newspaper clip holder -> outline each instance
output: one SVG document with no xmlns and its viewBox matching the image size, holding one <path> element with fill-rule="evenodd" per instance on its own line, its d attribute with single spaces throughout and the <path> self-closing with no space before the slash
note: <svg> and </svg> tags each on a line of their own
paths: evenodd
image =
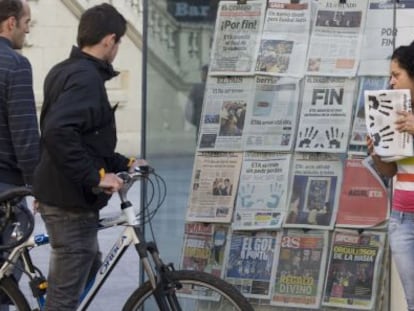
<svg viewBox="0 0 414 311">
<path fill-rule="evenodd" d="M 345 4 L 346 2 L 346 0 L 339 0 L 340 5 L 341 4 Z"/>
<path fill-rule="evenodd" d="M 238 0 L 237 3 L 238 4 L 246 4 L 247 2 L 247 0 Z"/>
</svg>

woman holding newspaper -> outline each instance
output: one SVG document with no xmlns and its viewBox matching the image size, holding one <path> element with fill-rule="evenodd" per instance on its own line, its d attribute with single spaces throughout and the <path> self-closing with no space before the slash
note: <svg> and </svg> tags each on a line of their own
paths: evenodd
<svg viewBox="0 0 414 311">
<path fill-rule="evenodd" d="M 388 226 L 389 239 L 393 257 L 402 282 L 409 311 L 414 311 L 414 157 L 409 157 L 393 162 L 384 162 L 374 151 L 374 142 L 371 137 L 367 137 L 368 152 L 372 157 L 376 167 L 380 173 L 387 177 L 396 177 L 395 180 L 392 205 L 392 210 Z M 391 57 L 390 74 L 390 87 L 393 89 L 409 89 L 411 94 L 412 106 L 414 110 L 413 98 L 414 100 L 414 42 L 407 46 L 401 46 L 396 49 Z M 405 132 L 414 136 L 414 115 L 410 112 L 398 112 L 399 116 L 395 123 L 395 129 L 400 132 Z"/>
</svg>

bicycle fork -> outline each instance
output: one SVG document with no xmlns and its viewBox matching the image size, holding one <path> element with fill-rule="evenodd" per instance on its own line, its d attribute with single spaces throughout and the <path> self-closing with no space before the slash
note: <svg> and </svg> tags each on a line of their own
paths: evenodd
<svg viewBox="0 0 414 311">
<path fill-rule="evenodd" d="M 182 285 L 170 277 L 170 272 L 175 270 L 173 264 L 169 263 L 168 265 L 164 264 L 159 254 L 156 244 L 153 242 L 142 242 L 136 245 L 136 248 L 138 252 L 145 271 L 153 288 L 153 293 L 160 311 L 182 311 L 176 295 L 176 290 L 181 289 Z M 140 232 L 136 232 L 140 241 L 145 241 L 142 237 Z M 149 254 L 152 256 L 153 267 L 149 258 Z"/>
</svg>

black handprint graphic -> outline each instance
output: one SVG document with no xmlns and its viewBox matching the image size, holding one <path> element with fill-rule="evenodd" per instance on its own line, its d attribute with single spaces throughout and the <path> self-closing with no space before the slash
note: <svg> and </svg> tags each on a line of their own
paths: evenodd
<svg viewBox="0 0 414 311">
<path fill-rule="evenodd" d="M 324 131 L 329 142 L 329 148 L 334 148 L 339 149 L 340 147 L 340 139 L 343 139 L 344 135 L 344 132 L 340 133 L 338 128 L 331 127 L 329 132 L 329 130 Z"/>
<path fill-rule="evenodd" d="M 312 141 L 317 136 L 318 132 L 318 130 L 315 130 L 314 132 L 314 127 L 312 126 L 309 131 L 309 128 L 306 128 L 305 132 L 302 139 L 302 133 L 301 131 L 299 134 L 299 138 L 301 139 L 299 143 L 299 147 L 304 147 L 309 148 Z"/>
<path fill-rule="evenodd" d="M 369 95 L 368 98 L 369 106 L 369 110 L 373 109 L 387 116 L 388 116 L 391 114 L 388 112 L 393 109 L 394 108 L 390 105 L 385 105 L 391 103 L 391 100 L 387 100 L 379 98 L 379 100 L 376 96 L 372 95 Z M 387 95 L 385 93 L 384 94 L 380 94 L 379 97 Z M 383 109 L 383 108 L 389 110 L 389 111 L 384 110 Z"/>
<path fill-rule="evenodd" d="M 373 133 L 372 137 L 374 141 L 374 146 L 378 146 L 382 143 L 385 142 L 389 142 L 393 141 L 393 137 L 389 138 L 386 137 L 391 136 L 395 133 L 389 128 L 392 128 L 388 125 L 380 129 L 378 133 Z M 381 147 L 387 149 L 389 148 L 389 146 L 383 143 Z M 389 132 L 386 131 L 389 130 L 391 131 L 387 131 Z"/>
</svg>

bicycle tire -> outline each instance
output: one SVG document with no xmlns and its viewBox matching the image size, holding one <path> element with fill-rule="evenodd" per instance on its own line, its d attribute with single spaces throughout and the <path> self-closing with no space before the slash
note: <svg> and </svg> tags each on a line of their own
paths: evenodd
<svg viewBox="0 0 414 311">
<path fill-rule="evenodd" d="M 30 311 L 31 309 L 25 297 L 19 288 L 15 280 L 11 277 L 5 277 L 0 280 L 0 292 L 1 302 L 4 304 L 9 305 L 9 311 Z"/>
<path fill-rule="evenodd" d="M 210 310 L 219 311 L 223 310 L 254 311 L 254 310 L 247 300 L 235 287 L 221 279 L 207 273 L 195 271 L 182 270 L 178 271 L 171 271 L 171 280 L 177 281 L 183 285 L 183 289 L 176 291 L 182 311 L 206 311 Z M 145 311 L 159 310 L 155 303 L 155 299 L 153 296 L 153 290 L 149 280 L 137 289 L 136 289 L 128 299 L 122 310 L 125 311 L 136 311 L 145 305 Z M 200 290 L 200 286 L 207 289 L 201 291 L 203 295 L 196 295 L 188 292 L 192 290 Z M 204 294 L 211 293 L 212 290 L 221 296 L 218 299 Z M 148 299 L 154 299 L 154 301 L 148 301 Z M 194 287 L 187 288 L 189 285 Z"/>
</svg>

